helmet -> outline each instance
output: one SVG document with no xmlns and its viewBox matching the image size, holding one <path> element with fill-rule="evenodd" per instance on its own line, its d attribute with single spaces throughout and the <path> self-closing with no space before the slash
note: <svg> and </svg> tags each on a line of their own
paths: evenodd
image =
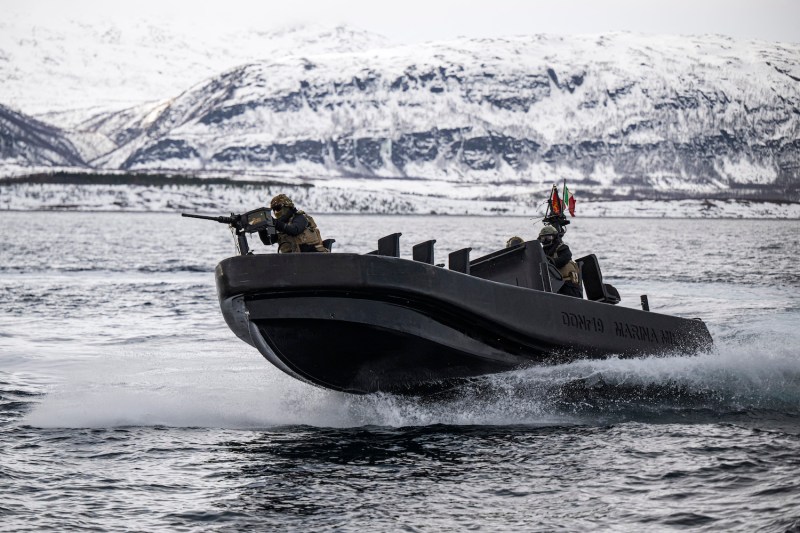
<svg viewBox="0 0 800 533">
<path fill-rule="evenodd" d="M 554 227 L 550 225 L 547 225 L 543 227 L 539 233 L 539 238 L 546 235 L 552 235 L 554 236 L 558 235 L 558 230 Z"/>
<path fill-rule="evenodd" d="M 542 228 L 539 234 L 538 239 L 542 244 L 545 247 L 552 245 L 559 237 L 559 233 L 557 229 L 551 225 L 547 225 Z"/>
<path fill-rule="evenodd" d="M 294 204 L 288 196 L 284 194 L 279 194 L 272 199 L 270 203 L 270 207 L 273 211 L 273 215 L 277 218 L 280 218 L 287 213 L 290 209 L 294 208 Z"/>
<path fill-rule="evenodd" d="M 280 206 L 294 207 L 294 204 L 290 198 L 285 194 L 279 194 L 272 199 L 270 203 L 271 210 L 272 209 L 280 208 Z"/>
<path fill-rule="evenodd" d="M 506 243 L 506 248 L 512 247 L 524 243 L 524 241 L 521 237 L 517 236 L 512 236 L 514 237 L 509 238 Z"/>
</svg>

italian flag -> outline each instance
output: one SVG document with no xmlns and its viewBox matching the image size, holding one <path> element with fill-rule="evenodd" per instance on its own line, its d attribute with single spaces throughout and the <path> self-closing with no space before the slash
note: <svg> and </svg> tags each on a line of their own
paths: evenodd
<svg viewBox="0 0 800 533">
<path fill-rule="evenodd" d="M 564 183 L 562 199 L 563 205 L 562 212 L 568 210 L 571 216 L 575 217 L 575 206 L 576 202 L 574 197 L 571 193 L 567 187 L 566 182 Z"/>
</svg>

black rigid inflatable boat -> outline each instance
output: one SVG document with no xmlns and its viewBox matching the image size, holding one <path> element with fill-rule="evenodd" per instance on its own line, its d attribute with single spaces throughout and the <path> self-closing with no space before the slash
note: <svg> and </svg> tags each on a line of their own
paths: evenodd
<svg viewBox="0 0 800 533">
<path fill-rule="evenodd" d="M 618 306 L 619 294 L 605 283 L 594 255 L 579 259 L 587 300 L 556 294 L 562 283 L 559 273 L 545 255 L 539 241 L 529 241 L 470 261 L 468 248 L 449 254 L 449 269 L 434 264 L 434 240 L 414 246 L 412 259 L 400 258 L 398 233 L 380 239 L 377 250 L 368 254 L 338 253 L 248 254 L 246 235 L 270 223 L 258 214 L 250 226 L 246 214 L 209 218 L 230 224 L 238 235 L 241 255 L 223 260 L 216 268 L 216 281 L 221 310 L 228 325 L 239 338 L 258 349 L 269 362 L 293 377 L 324 388 L 358 394 L 384 392 L 417 394 L 436 390 L 464 379 L 512 370 L 529 365 L 560 363 L 575 359 L 699 352 L 710 348 L 713 342 L 704 322 Z"/>
</svg>

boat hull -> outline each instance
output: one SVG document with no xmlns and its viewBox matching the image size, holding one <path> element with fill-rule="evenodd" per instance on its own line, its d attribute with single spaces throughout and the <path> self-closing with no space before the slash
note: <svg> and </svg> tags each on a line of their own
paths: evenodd
<svg viewBox="0 0 800 533">
<path fill-rule="evenodd" d="M 272 364 L 293 377 L 325 388 L 354 393 L 388 392 L 416 393 L 448 386 L 456 380 L 515 369 L 528 365 L 561 362 L 577 358 L 672 353 L 692 353 L 709 348 L 713 342 L 703 322 L 583 300 L 484 279 L 419 262 L 392 257 L 350 254 L 270 254 L 234 257 L 220 262 L 216 271 L 218 292 L 224 317 L 235 334 L 259 350 Z"/>
</svg>

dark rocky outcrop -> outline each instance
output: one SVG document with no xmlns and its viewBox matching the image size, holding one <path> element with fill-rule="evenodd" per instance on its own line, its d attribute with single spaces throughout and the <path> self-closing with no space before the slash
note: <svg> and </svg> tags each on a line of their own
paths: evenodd
<svg viewBox="0 0 800 533">
<path fill-rule="evenodd" d="M 21 166 L 85 166 L 85 163 L 72 143 L 60 129 L 0 105 L 0 161 L 12 161 Z"/>
</svg>

